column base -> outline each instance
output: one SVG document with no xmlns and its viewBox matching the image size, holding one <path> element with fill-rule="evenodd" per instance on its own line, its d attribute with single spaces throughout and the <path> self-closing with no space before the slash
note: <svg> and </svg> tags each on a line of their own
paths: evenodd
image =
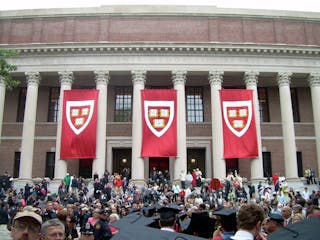
<svg viewBox="0 0 320 240">
<path fill-rule="evenodd" d="M 12 185 L 17 191 L 18 192 L 21 188 L 24 189 L 24 188 L 27 182 L 28 183 L 30 184 L 28 185 L 33 185 L 33 179 L 15 178 L 17 179 L 13 179 L 12 184 Z"/>
<path fill-rule="evenodd" d="M 129 182 L 129 186 L 133 186 L 133 185 L 139 188 L 139 189 L 147 187 L 147 183 L 145 179 L 131 179 Z"/>
</svg>

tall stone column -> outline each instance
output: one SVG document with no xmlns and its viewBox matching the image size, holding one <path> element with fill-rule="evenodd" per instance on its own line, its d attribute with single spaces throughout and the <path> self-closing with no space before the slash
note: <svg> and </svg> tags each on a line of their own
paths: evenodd
<svg viewBox="0 0 320 240">
<path fill-rule="evenodd" d="M 96 141 L 96 157 L 93 162 L 92 171 L 93 175 L 96 171 L 101 177 L 106 169 L 106 132 L 107 110 L 107 85 L 109 81 L 109 71 L 95 71 L 94 73 L 95 75 L 96 87 L 99 91 L 98 104 L 97 134 Z"/>
<path fill-rule="evenodd" d="M 282 128 L 284 151 L 285 173 L 287 179 L 294 179 L 298 177 L 297 164 L 296 150 L 295 137 L 293 115 L 291 97 L 290 89 L 291 77 L 292 73 L 284 72 L 280 72 L 282 73 L 278 73 L 277 80 L 279 88 L 280 100 L 281 115 L 282 123 Z"/>
<path fill-rule="evenodd" d="M 133 89 L 132 122 L 132 164 L 131 168 L 132 174 L 132 180 L 137 182 L 141 181 L 144 182 L 145 178 L 144 173 L 144 169 L 145 165 L 144 162 L 144 158 L 141 158 L 142 134 L 142 120 L 141 111 L 142 113 L 141 104 L 141 89 L 143 91 L 146 80 L 146 71 L 131 71 L 133 85 Z"/>
<path fill-rule="evenodd" d="M 21 158 L 20 165 L 19 178 L 24 179 L 31 179 L 32 177 L 33 158 L 34 144 L 35 127 L 36 119 L 37 103 L 38 93 L 38 88 L 41 78 L 39 72 L 26 72 L 27 84 L 27 91 L 25 108 L 24 117 L 22 137 L 21 152 Z"/>
<path fill-rule="evenodd" d="M 308 79 L 311 90 L 311 94 L 313 111 L 314 124 L 316 141 L 317 158 L 318 166 L 318 176 L 320 176 L 320 110 L 319 106 L 320 98 L 320 73 L 318 72 L 316 73 L 312 73 L 310 74 Z"/>
<path fill-rule="evenodd" d="M 185 94 L 185 86 L 187 71 L 172 71 L 172 79 L 174 86 L 174 88 L 177 92 L 177 156 L 174 162 L 174 173 L 173 180 L 180 180 L 180 176 L 182 169 L 186 174 L 187 168 L 187 160 L 186 137 L 186 117 Z"/>
<path fill-rule="evenodd" d="M 62 72 L 58 72 L 60 83 L 59 109 L 58 115 L 57 130 L 56 148 L 55 157 L 55 168 L 54 175 L 55 179 L 63 179 L 65 176 L 67 172 L 67 163 L 64 159 L 60 159 L 60 148 L 61 140 L 62 120 L 63 99 L 63 96 L 64 90 L 70 90 L 73 82 L 73 72 L 68 71 L 64 71 Z"/>
<path fill-rule="evenodd" d="M 259 109 L 259 105 L 257 89 L 258 77 L 259 73 L 250 71 L 251 72 L 245 72 L 244 80 L 246 85 L 246 89 L 253 90 L 253 104 L 255 117 L 256 129 L 257 136 L 258 152 L 258 157 L 251 160 L 251 180 L 255 180 L 263 178 L 263 165 L 262 152 L 261 133 L 260 120 Z"/>
<path fill-rule="evenodd" d="M 226 177 L 226 164 L 225 160 L 223 156 L 223 140 L 222 117 L 220 95 L 219 90 L 221 90 L 222 86 L 224 71 L 209 71 L 209 81 L 211 89 L 211 113 L 212 135 L 212 145 L 213 167 L 213 177 L 216 178 L 222 179 Z"/>
<path fill-rule="evenodd" d="M 3 121 L 4 107 L 5 99 L 6 89 L 6 85 L 4 80 L 3 79 L 1 75 L 0 77 L 0 142 L 1 144 L 2 130 Z"/>
</svg>

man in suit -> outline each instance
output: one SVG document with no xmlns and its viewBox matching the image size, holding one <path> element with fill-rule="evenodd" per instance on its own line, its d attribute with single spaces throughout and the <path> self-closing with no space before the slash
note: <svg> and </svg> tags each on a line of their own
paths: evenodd
<svg viewBox="0 0 320 240">
<path fill-rule="evenodd" d="M 284 225 L 285 227 L 291 224 L 292 224 L 292 211 L 291 207 L 287 206 L 283 206 L 282 211 L 281 209 L 281 214 L 284 219 Z"/>
</svg>

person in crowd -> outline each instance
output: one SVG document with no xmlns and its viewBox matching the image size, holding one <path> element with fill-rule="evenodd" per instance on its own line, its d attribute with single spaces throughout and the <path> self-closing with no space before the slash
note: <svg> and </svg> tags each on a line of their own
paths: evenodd
<svg viewBox="0 0 320 240">
<path fill-rule="evenodd" d="M 251 200 L 253 198 L 253 194 L 255 194 L 256 190 L 255 191 L 255 187 L 251 182 L 250 180 L 247 185 L 247 186 L 249 189 L 249 195 Z"/>
<path fill-rule="evenodd" d="M 160 218 L 159 223 L 160 229 L 164 231 L 175 232 L 174 227 L 175 227 L 176 219 L 176 215 L 179 211 L 180 210 L 172 207 L 163 206 L 165 207 L 160 208 L 159 213 L 160 211 Z"/>
<path fill-rule="evenodd" d="M 265 215 L 263 209 L 259 206 L 255 204 L 251 203 L 250 204 L 246 204 L 242 205 L 238 213 L 237 220 L 238 229 L 234 236 L 231 237 L 231 239 L 236 240 L 252 240 L 256 239 L 265 240 L 266 236 L 261 232 L 261 227 L 263 222 L 265 218 Z"/>
<path fill-rule="evenodd" d="M 266 218 L 266 222 L 264 228 L 267 234 L 272 233 L 279 230 L 283 228 L 284 219 L 281 214 L 275 213 L 271 213 L 267 219 Z"/>
<path fill-rule="evenodd" d="M 65 229 L 65 233 L 66 239 L 70 240 L 77 239 L 78 239 L 79 235 L 77 230 L 76 228 L 77 222 L 78 222 L 76 217 L 73 215 L 68 215 L 66 221 Z"/>
<path fill-rule="evenodd" d="M 44 222 L 50 219 L 58 218 L 57 217 L 57 215 L 54 209 L 53 203 L 52 201 L 48 201 L 47 204 L 45 211 L 42 215 L 42 218 Z"/>
<path fill-rule="evenodd" d="M 286 228 L 287 226 L 292 224 L 292 208 L 289 206 L 283 206 L 281 210 L 282 217 L 284 218 L 284 223 L 283 223 Z"/>
<path fill-rule="evenodd" d="M 192 184 L 193 178 L 192 173 L 191 175 L 190 171 L 188 171 L 186 177 L 185 185 L 187 188 L 191 185 L 189 184 Z"/>
<path fill-rule="evenodd" d="M 298 222 L 304 220 L 304 218 L 302 214 L 300 213 L 294 213 L 292 218 L 292 222 L 293 224 Z"/>
<path fill-rule="evenodd" d="M 221 210 L 213 212 L 214 215 L 218 216 L 218 219 L 219 225 L 215 232 L 213 234 L 213 240 L 231 240 L 231 238 L 235 233 L 237 229 L 237 225 L 236 210 L 226 208 Z"/>
<path fill-rule="evenodd" d="M 307 187 L 305 187 L 301 194 L 301 196 L 305 199 L 303 200 L 307 200 L 306 201 L 310 199 L 310 197 L 311 193 L 309 192 Z"/>
<path fill-rule="evenodd" d="M 184 189 L 185 189 L 186 183 L 186 174 L 184 170 L 181 170 L 180 175 L 180 180 L 181 188 Z"/>
<path fill-rule="evenodd" d="M 279 189 L 279 174 L 278 173 L 274 173 L 272 176 L 272 181 L 274 186 L 274 190 L 276 193 Z"/>
<path fill-rule="evenodd" d="M 55 218 L 56 219 L 51 219 L 43 223 L 41 227 L 41 231 L 42 239 L 45 240 L 64 240 L 65 238 L 65 227 L 64 225 L 59 219 Z"/>
<path fill-rule="evenodd" d="M 112 235 L 108 222 L 109 211 L 106 209 L 102 209 L 99 214 L 100 218 L 96 223 L 94 226 L 94 240 L 107 240 L 111 239 Z"/>
<path fill-rule="evenodd" d="M 42 222 L 42 218 L 39 214 L 35 213 L 35 209 L 30 206 L 26 206 L 21 212 L 17 212 L 13 219 L 11 229 L 11 239 L 14 240 L 39 240 L 41 236 L 40 231 Z"/>
<path fill-rule="evenodd" d="M 71 178 L 69 173 L 67 173 L 63 180 L 63 181 L 65 185 L 66 192 L 70 192 L 69 191 L 71 180 Z"/>
<path fill-rule="evenodd" d="M 296 214 L 302 214 L 300 215 L 304 216 L 303 209 L 303 208 L 300 204 L 296 204 L 292 207 L 293 211 L 293 215 Z"/>
<path fill-rule="evenodd" d="M 306 170 L 305 168 L 304 174 L 307 181 L 308 186 L 310 183 L 311 173 L 309 168 L 307 168 Z"/>
<path fill-rule="evenodd" d="M 82 226 L 84 227 L 80 229 L 80 239 L 78 240 L 94 240 L 93 228 L 91 227 L 89 223 L 85 224 L 85 226 Z"/>
</svg>

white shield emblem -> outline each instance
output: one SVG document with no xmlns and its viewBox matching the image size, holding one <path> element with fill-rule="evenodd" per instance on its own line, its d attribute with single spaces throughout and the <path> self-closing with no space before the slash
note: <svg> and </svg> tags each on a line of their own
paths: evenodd
<svg viewBox="0 0 320 240">
<path fill-rule="evenodd" d="M 93 114 L 94 108 L 94 100 L 87 100 L 85 101 L 67 101 L 66 104 L 66 113 L 67 121 L 70 127 L 76 135 L 78 135 L 87 127 L 91 120 Z"/>
<path fill-rule="evenodd" d="M 240 137 L 245 134 L 249 127 L 251 123 L 252 119 L 252 103 L 249 99 L 248 101 L 223 101 L 222 105 L 223 109 L 223 117 L 226 124 L 233 134 L 234 134 L 238 137 Z"/>
<path fill-rule="evenodd" d="M 174 117 L 174 101 L 144 101 L 144 115 L 145 121 L 148 127 L 155 136 L 160 137 L 169 129 L 173 121 Z"/>
</svg>

